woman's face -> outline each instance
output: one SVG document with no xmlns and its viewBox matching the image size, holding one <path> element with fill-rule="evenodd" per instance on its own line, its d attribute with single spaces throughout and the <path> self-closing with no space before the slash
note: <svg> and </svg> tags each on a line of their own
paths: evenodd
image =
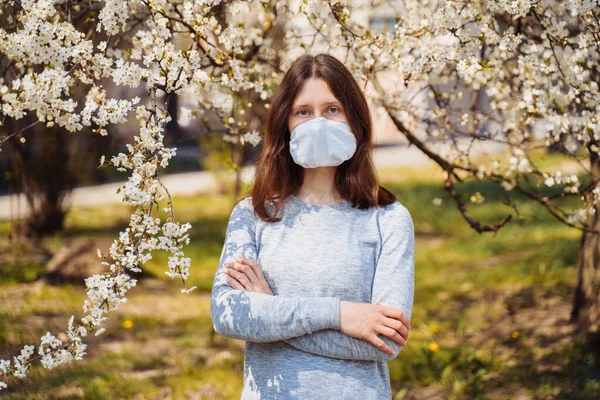
<svg viewBox="0 0 600 400">
<path fill-rule="evenodd" d="M 288 127 L 290 132 L 297 126 L 309 120 L 322 117 L 344 123 L 349 125 L 345 111 L 342 107 L 341 101 L 340 103 L 331 91 L 326 81 L 319 78 L 308 78 L 305 82 L 303 87 L 297 95 L 293 103 L 291 112 L 288 118 Z"/>
</svg>

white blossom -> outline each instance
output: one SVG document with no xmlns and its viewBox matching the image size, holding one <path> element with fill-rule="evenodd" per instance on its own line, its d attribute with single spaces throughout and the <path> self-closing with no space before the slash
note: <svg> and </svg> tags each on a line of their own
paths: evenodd
<svg viewBox="0 0 600 400">
<path fill-rule="evenodd" d="M 88 24 L 103 34 L 101 40 L 69 22 L 63 3 L 50 0 L 21 0 L 14 14 L 0 30 L 0 54 L 11 62 L 13 78 L 0 77 L 0 119 L 20 120 L 29 114 L 46 127 L 60 127 L 74 133 L 86 128 L 99 135 L 109 135 L 109 126 L 132 121 L 140 125 L 126 151 L 100 158 L 100 162 L 127 174 L 127 182 L 118 189 L 118 199 L 134 209 L 127 226 L 100 257 L 108 272 L 87 278 L 82 320 L 69 319 L 66 344 L 47 331 L 38 348 L 41 364 L 47 369 L 84 357 L 86 348 L 81 338 L 102 333 L 109 313 L 127 301 L 126 293 L 138 283 L 129 273 L 139 271 L 155 249 L 169 252 L 165 275 L 183 280 L 182 294 L 190 294 L 184 281 L 189 277 L 191 261 L 182 250 L 189 242 L 190 224 L 174 221 L 172 203 L 161 210 L 170 214 L 162 221 L 153 205 L 166 197 L 160 174 L 178 150 L 164 147 L 165 126 L 170 120 L 164 101 L 169 92 L 198 98 L 198 116 L 209 110 L 218 114 L 226 130 L 222 140 L 255 146 L 262 140 L 261 130 L 249 123 L 270 108 L 270 98 L 291 58 L 318 49 L 342 50 L 347 66 L 356 80 L 377 82 L 376 71 L 393 72 L 375 93 L 365 93 L 370 102 L 394 111 L 408 125 L 427 125 L 427 139 L 452 143 L 458 128 L 474 139 L 483 123 L 496 121 L 499 128 L 484 134 L 487 140 L 505 144 L 511 151 L 486 165 L 474 162 L 464 150 L 453 147 L 446 158 L 450 165 L 467 170 L 479 179 L 494 178 L 506 192 L 516 189 L 523 175 L 536 177 L 530 181 L 549 187 L 560 186 L 565 195 L 579 193 L 581 185 L 576 174 L 539 171 L 526 151 L 537 123 L 544 123 L 540 140 L 545 146 L 559 145 L 572 155 L 582 148 L 600 154 L 600 147 L 592 142 L 600 140 L 600 97 L 598 85 L 592 78 L 600 66 L 594 26 L 597 2 L 572 0 L 565 2 L 518 0 L 492 0 L 481 2 L 438 2 L 426 12 L 422 1 L 405 1 L 393 31 L 374 34 L 353 21 L 354 3 L 348 0 L 279 0 L 272 6 L 260 0 L 226 2 L 227 20 L 221 22 L 211 14 L 222 0 L 188 0 L 176 3 L 166 0 L 92 2 L 94 15 Z M 542 18 L 545 29 L 527 35 L 508 28 L 500 32 L 494 14 L 505 14 L 513 20 L 534 11 Z M 0 373 L 25 378 L 34 348 L 28 344 L 11 360 L 0 360 Z M 110 84 L 145 91 L 144 105 L 139 97 L 115 99 L 106 91 Z M 459 107 L 475 94 L 484 95 L 489 109 L 484 113 Z M 588 207 L 568 213 L 567 222 L 580 224 L 596 211 Z M 277 24 L 284 33 L 280 44 L 268 33 Z M 600 204 L 600 188 L 590 192 L 592 204 Z M 478 192 L 469 197 L 474 204 L 484 202 L 484 196 Z M 79 105 L 73 98 L 75 90 L 86 90 Z M 442 198 L 435 197 L 432 205 L 441 206 Z M 334 3 L 337 17 L 331 13 Z M 574 32 L 569 25 L 581 28 Z"/>
</svg>

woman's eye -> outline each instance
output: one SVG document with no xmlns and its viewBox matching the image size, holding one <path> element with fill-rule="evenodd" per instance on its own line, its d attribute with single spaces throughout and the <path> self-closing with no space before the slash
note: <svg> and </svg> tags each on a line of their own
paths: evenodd
<svg viewBox="0 0 600 400">
<path fill-rule="evenodd" d="M 308 114 L 300 114 L 303 112 L 308 110 L 299 110 L 297 113 L 297 114 L 302 116 L 306 116 Z"/>
<path fill-rule="evenodd" d="M 339 111 L 340 110 L 336 107 L 330 107 L 329 110 L 334 109 Z"/>
</svg>

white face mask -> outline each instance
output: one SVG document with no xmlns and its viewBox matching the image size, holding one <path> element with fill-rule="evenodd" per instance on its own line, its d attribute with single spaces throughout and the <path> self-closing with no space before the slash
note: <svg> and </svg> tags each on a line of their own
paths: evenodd
<svg viewBox="0 0 600 400">
<path fill-rule="evenodd" d="M 315 119 L 304 122 L 293 129 L 291 133 L 290 148 L 290 152 L 295 163 L 306 168 L 312 168 L 324 166 L 336 166 L 352 157 L 356 149 L 356 139 L 349 125 L 334 120 L 330 120 L 324 117 L 320 117 Z"/>
</svg>

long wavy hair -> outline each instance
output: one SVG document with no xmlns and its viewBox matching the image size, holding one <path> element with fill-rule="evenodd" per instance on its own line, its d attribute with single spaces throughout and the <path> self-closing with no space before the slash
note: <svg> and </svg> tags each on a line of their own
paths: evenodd
<svg viewBox="0 0 600 400">
<path fill-rule="evenodd" d="M 357 140 L 357 146 L 354 155 L 337 167 L 334 182 L 335 188 L 344 199 L 349 200 L 354 208 L 365 209 L 374 206 L 384 206 L 396 201 L 395 195 L 379 184 L 372 156 L 373 145 L 372 122 L 366 98 L 350 71 L 336 57 L 323 53 L 313 55 L 305 54 L 294 61 L 283 77 L 272 97 L 266 123 L 266 133 L 255 167 L 255 172 L 251 189 L 243 198 L 251 196 L 254 210 L 264 221 L 271 222 L 281 221 L 276 216 L 283 205 L 283 201 L 303 184 L 303 168 L 294 162 L 289 150 L 290 134 L 287 121 L 292 109 L 293 102 L 306 80 L 310 78 L 320 78 L 327 82 L 331 91 L 344 108 L 350 127 Z M 271 216 L 267 210 L 267 202 L 275 205 L 275 211 Z"/>
</svg>

